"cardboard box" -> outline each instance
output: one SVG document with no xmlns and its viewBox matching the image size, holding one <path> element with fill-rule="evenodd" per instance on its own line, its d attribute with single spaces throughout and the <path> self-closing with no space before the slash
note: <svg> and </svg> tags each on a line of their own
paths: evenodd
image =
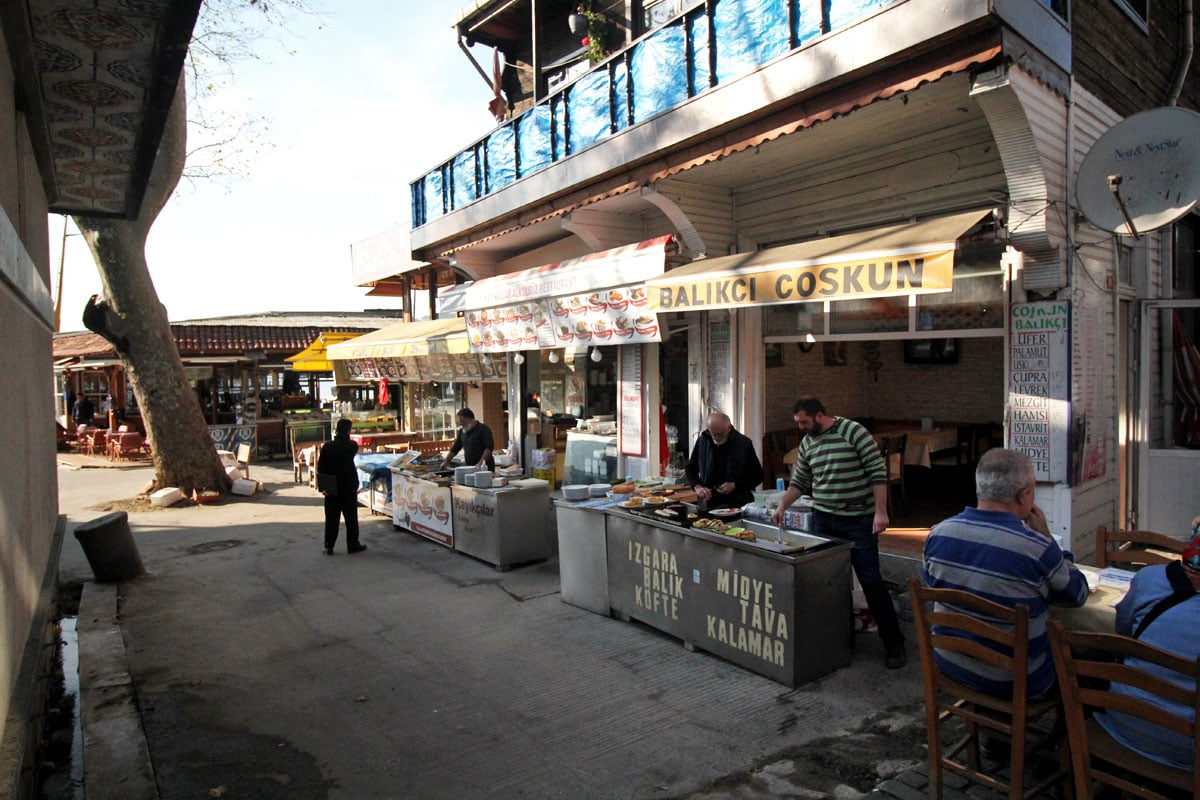
<svg viewBox="0 0 1200 800">
<path fill-rule="evenodd" d="M 232 485 L 231 492 L 238 495 L 249 496 L 254 494 L 258 488 L 258 482 L 254 480 L 240 479 L 235 479 Z"/>
</svg>

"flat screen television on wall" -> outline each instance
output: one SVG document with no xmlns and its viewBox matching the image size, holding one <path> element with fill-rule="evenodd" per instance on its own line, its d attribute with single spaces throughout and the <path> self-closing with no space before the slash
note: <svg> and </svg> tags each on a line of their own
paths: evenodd
<svg viewBox="0 0 1200 800">
<path fill-rule="evenodd" d="M 941 338 L 939 339 L 910 339 L 904 341 L 904 359 L 906 363 L 921 364 L 948 364 L 957 363 L 959 359 L 959 340 L 954 338 Z"/>
</svg>

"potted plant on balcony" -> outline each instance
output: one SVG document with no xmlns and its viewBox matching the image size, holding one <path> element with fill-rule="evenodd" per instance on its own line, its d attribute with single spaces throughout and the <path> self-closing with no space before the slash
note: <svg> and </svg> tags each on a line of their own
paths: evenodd
<svg viewBox="0 0 1200 800">
<path fill-rule="evenodd" d="M 590 63 L 595 64 L 605 59 L 610 54 L 607 46 L 611 33 L 612 24 L 602 12 L 593 11 L 589 4 L 582 4 L 577 7 L 576 12 L 569 16 L 568 22 L 571 32 L 576 34 L 585 33 L 581 40 L 581 44 L 586 48 L 586 54 Z"/>
</svg>

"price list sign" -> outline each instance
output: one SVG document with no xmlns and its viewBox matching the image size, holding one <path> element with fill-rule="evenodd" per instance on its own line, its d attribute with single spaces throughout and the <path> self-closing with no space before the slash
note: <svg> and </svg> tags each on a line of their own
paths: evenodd
<svg viewBox="0 0 1200 800">
<path fill-rule="evenodd" d="M 1070 413 L 1070 303 L 1066 301 L 1048 301 L 1012 305 L 1011 310 L 1009 377 L 1009 445 L 1030 457 L 1038 481 L 1066 481 L 1069 458 L 1068 436 Z"/>
<path fill-rule="evenodd" d="M 621 349 L 619 365 L 619 439 L 622 454 L 640 456 L 644 454 L 644 447 L 642 403 L 643 377 L 642 346 L 637 345 Z"/>
</svg>

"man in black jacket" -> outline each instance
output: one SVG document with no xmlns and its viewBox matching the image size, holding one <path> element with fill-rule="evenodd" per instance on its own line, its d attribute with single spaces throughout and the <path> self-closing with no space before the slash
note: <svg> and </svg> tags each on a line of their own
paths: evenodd
<svg viewBox="0 0 1200 800">
<path fill-rule="evenodd" d="M 340 517 L 345 517 L 347 533 L 347 551 L 352 554 L 366 550 L 366 546 L 360 543 L 357 513 L 357 499 L 358 477 L 354 462 L 358 444 L 349 438 L 353 422 L 349 419 L 343 418 L 337 421 L 335 438 L 322 446 L 317 465 L 318 481 L 320 485 L 322 475 L 335 476 L 335 489 L 323 489 L 325 519 L 324 552 L 331 556 L 338 536 Z"/>
<path fill-rule="evenodd" d="M 699 499 L 707 503 L 710 508 L 738 508 L 753 501 L 753 490 L 763 481 L 763 470 L 750 439 L 734 429 L 728 415 L 714 411 L 709 417 L 707 430 L 701 433 L 694 447 L 686 469 L 686 481 L 694 487 Z"/>
</svg>

